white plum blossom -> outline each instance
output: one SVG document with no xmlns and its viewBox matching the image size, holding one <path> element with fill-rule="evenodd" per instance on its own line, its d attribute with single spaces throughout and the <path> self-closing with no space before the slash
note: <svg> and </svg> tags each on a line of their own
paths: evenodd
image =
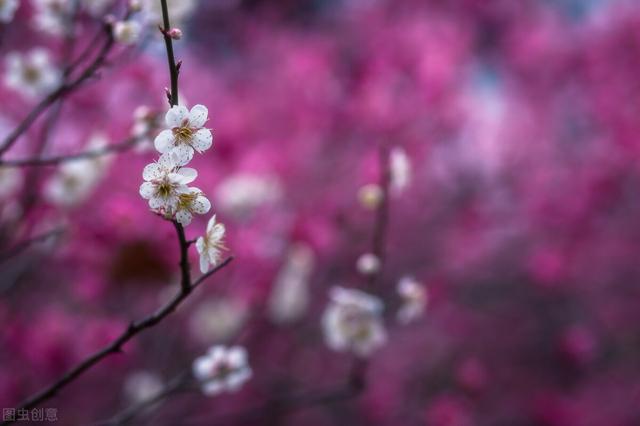
<svg viewBox="0 0 640 426">
<path fill-rule="evenodd" d="M 245 322 L 248 316 L 248 310 L 246 304 L 236 299 L 226 298 L 220 298 L 208 301 L 197 307 L 190 319 L 189 328 L 192 334 L 200 341 L 205 343 L 212 342 L 223 341 L 235 335 L 240 329 Z"/>
<path fill-rule="evenodd" d="M 44 196 L 50 202 L 57 205 L 65 207 L 71 207 L 81 203 L 89 197 L 104 175 L 112 158 L 109 156 L 101 156 L 97 157 L 73 160 L 65 163 L 60 166 L 57 171 L 44 186 Z M 87 145 L 87 150 L 96 150 L 105 147 L 109 142 L 107 137 L 101 133 L 95 133 L 90 139 Z"/>
<path fill-rule="evenodd" d="M 386 342 L 386 333 L 381 316 L 384 304 L 378 298 L 358 290 L 339 287 L 333 287 L 330 292 L 331 302 L 323 313 L 322 324 L 326 343 L 332 349 L 338 351 L 351 351 L 356 355 L 362 357 L 368 356 Z"/>
<path fill-rule="evenodd" d="M 197 188 L 190 188 L 185 192 L 179 193 L 175 213 L 175 219 L 185 227 L 191 223 L 194 213 L 199 214 L 205 214 L 210 210 L 211 206 L 209 201 L 201 190 Z M 184 170 L 185 168 L 179 169 Z"/>
<path fill-rule="evenodd" d="M 35 9 L 35 13 L 33 17 L 35 28 L 51 35 L 59 36 L 64 34 L 69 29 L 68 22 L 72 14 L 73 4 L 71 0 L 34 0 L 33 5 Z"/>
<path fill-rule="evenodd" d="M 16 168 L 7 168 L 0 166 L 0 200 L 3 200 L 13 195 L 22 184 L 23 178 L 22 172 Z"/>
<path fill-rule="evenodd" d="M 197 358 L 194 362 L 192 368 L 194 376 L 198 381 L 204 394 L 208 396 L 212 396 L 224 392 L 236 392 L 252 375 L 252 371 L 248 363 L 247 351 L 242 347 L 237 346 L 229 347 L 218 345 L 212 347 L 208 350 L 207 354 Z"/>
<path fill-rule="evenodd" d="M 19 6 L 19 0 L 0 0 L 0 22 L 5 24 L 11 22 L 13 19 L 15 12 Z"/>
<path fill-rule="evenodd" d="M 237 216 L 244 216 L 261 205 L 277 201 L 282 196 L 282 191 L 280 183 L 276 178 L 269 176 L 261 176 L 248 173 L 239 173 L 221 182 L 216 193 L 215 198 L 221 209 Z"/>
<path fill-rule="evenodd" d="M 134 403 L 139 403 L 147 400 L 160 393 L 163 389 L 163 384 L 161 378 L 155 373 L 148 371 L 137 371 L 128 376 L 124 384 L 124 394 Z"/>
<path fill-rule="evenodd" d="M 115 40 L 120 43 L 129 45 L 135 43 L 139 40 L 142 29 L 140 23 L 134 20 L 129 20 L 125 21 L 117 21 L 113 26 L 113 35 Z"/>
<path fill-rule="evenodd" d="M 427 290 L 423 284 L 411 277 L 402 277 L 398 283 L 397 287 L 397 291 L 402 300 L 402 305 L 398 311 L 397 316 L 398 321 L 403 324 L 407 324 L 419 318 L 424 312 L 428 299 L 428 295 Z"/>
<path fill-rule="evenodd" d="M 358 191 L 357 197 L 360 204 L 363 207 L 370 210 L 375 210 L 379 206 L 382 201 L 384 197 L 384 193 L 382 189 L 379 185 L 375 184 L 368 184 L 361 187 Z"/>
<path fill-rule="evenodd" d="M 409 184 L 411 179 L 411 165 L 408 156 L 403 148 L 395 147 L 391 149 L 389 160 L 390 182 L 391 189 L 397 194 L 403 192 Z"/>
<path fill-rule="evenodd" d="M 371 253 L 365 253 L 359 257 L 356 263 L 356 267 L 359 272 L 364 275 L 372 275 L 378 273 L 380 269 L 381 265 L 380 259 L 375 254 Z"/>
<path fill-rule="evenodd" d="M 214 266 L 219 262 L 221 253 L 224 248 L 223 241 L 222 242 L 225 232 L 225 226 L 221 223 L 216 223 L 216 217 L 214 214 L 207 224 L 206 233 L 205 235 L 198 238 L 196 242 L 196 247 L 200 257 L 200 269 L 202 273 L 206 273 L 209 269 L 209 265 Z"/>
<path fill-rule="evenodd" d="M 309 303 L 309 279 L 313 270 L 314 260 L 314 255 L 310 247 L 304 244 L 296 244 L 291 248 L 284 264 L 277 276 L 275 280 L 268 304 L 270 319 L 276 323 L 282 324 L 292 322 L 300 318 L 305 312 Z"/>
<path fill-rule="evenodd" d="M 52 64 L 47 50 L 40 48 L 36 48 L 25 54 L 14 52 L 7 54 L 6 61 L 6 65 L 5 84 L 9 87 L 29 98 L 34 98 L 46 94 L 54 89 L 60 84 L 61 78 L 61 72 Z"/>
<path fill-rule="evenodd" d="M 179 168 L 176 164 L 175 158 L 170 156 L 162 156 L 158 161 L 147 165 L 143 171 L 143 178 L 145 181 L 140 187 L 140 195 L 145 199 L 149 200 L 149 207 L 154 211 L 162 214 L 166 217 L 171 217 L 175 212 L 178 206 L 180 200 L 179 196 L 189 192 L 187 184 L 193 181 L 197 176 L 197 170 L 190 168 Z"/>
<path fill-rule="evenodd" d="M 177 165 L 181 166 L 190 162 L 193 157 L 195 151 L 201 153 L 210 148 L 213 141 L 213 137 L 210 129 L 203 127 L 207 121 L 208 111 L 206 107 L 202 105 L 196 105 L 189 110 L 183 105 L 174 106 L 166 113 L 165 120 L 169 129 L 163 130 L 155 139 L 154 144 L 157 150 L 164 155 L 174 155 L 177 160 Z"/>
</svg>

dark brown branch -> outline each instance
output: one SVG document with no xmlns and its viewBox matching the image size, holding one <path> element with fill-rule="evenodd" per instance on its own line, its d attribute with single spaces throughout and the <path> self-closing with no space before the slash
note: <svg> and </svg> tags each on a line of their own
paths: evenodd
<svg viewBox="0 0 640 426">
<path fill-rule="evenodd" d="M 107 154 L 118 153 L 126 151 L 134 146 L 139 142 L 139 138 L 132 137 L 122 142 L 106 146 L 101 148 L 73 154 L 61 155 L 54 156 L 43 158 L 31 158 L 11 160 L 4 160 L 0 159 L 0 166 L 7 167 L 24 167 L 47 166 L 52 166 L 71 161 L 82 159 L 87 159 L 96 158 Z"/>
<path fill-rule="evenodd" d="M 178 87 L 178 78 L 179 70 L 176 64 L 173 48 L 172 38 L 168 35 L 168 31 L 171 29 L 167 4 L 167 0 L 160 0 L 161 4 L 163 19 L 163 24 L 164 28 L 161 29 L 164 39 L 167 53 L 168 63 L 170 74 L 171 89 L 170 90 L 169 102 L 171 106 L 175 106 L 179 104 Z"/>
<path fill-rule="evenodd" d="M 139 321 L 133 322 L 123 331 L 121 335 L 111 342 L 111 343 L 87 358 L 68 371 L 60 378 L 43 390 L 35 394 L 20 404 L 18 409 L 30 409 L 36 407 L 45 401 L 53 397 L 62 389 L 68 385 L 92 367 L 111 354 L 122 352 L 122 347 L 135 336 L 146 329 L 152 327 L 160 322 L 170 314 L 187 298 L 190 293 L 209 277 L 228 265 L 233 259 L 233 257 L 229 257 L 217 266 L 200 277 L 190 285 L 188 291 L 181 290 L 167 303 L 160 308 L 155 312 Z M 4 422 L 0 424 L 11 424 L 8 422 Z"/>
<path fill-rule="evenodd" d="M 189 244 L 186 239 L 183 226 L 175 220 L 171 221 L 174 225 L 177 232 L 180 244 L 180 253 L 181 285 L 182 291 L 188 294 L 191 290 L 190 265 L 189 267 L 188 252 Z"/>
</svg>

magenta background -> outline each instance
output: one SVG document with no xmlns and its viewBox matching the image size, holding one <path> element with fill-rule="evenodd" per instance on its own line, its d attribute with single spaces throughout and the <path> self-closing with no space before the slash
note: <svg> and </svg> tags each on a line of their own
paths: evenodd
<svg viewBox="0 0 640 426">
<path fill-rule="evenodd" d="M 252 317 L 240 337 L 248 349 L 255 376 L 238 394 L 209 398 L 198 394 L 173 398 L 140 424 L 212 424 L 216 416 L 253 407 L 268 397 L 288 389 L 309 389 L 342 381 L 351 362 L 348 355 L 334 353 L 325 347 L 318 322 L 331 285 L 361 286 L 354 260 L 368 250 L 373 216 L 357 204 L 358 187 L 377 180 L 377 145 L 402 146 L 412 158 L 413 178 L 408 192 L 392 199 L 388 259 L 378 294 L 387 304 L 389 343 L 371 358 L 368 389 L 357 402 L 318 406 L 283 415 L 266 412 L 263 424 L 369 424 L 610 426 L 640 423 L 640 289 L 638 285 L 640 244 L 640 4 L 621 1 L 374 0 L 313 2 L 247 2 L 224 9 L 204 0 L 176 46 L 183 65 L 179 87 L 189 103 L 208 105 L 215 147 L 192 162 L 201 174 L 195 184 L 213 199 L 218 184 L 238 171 L 278 177 L 283 186 L 283 198 L 242 218 L 218 211 L 218 218 L 227 225 L 227 245 L 236 259 L 166 322 L 137 338 L 120 354 L 93 369 L 45 406 L 57 408 L 63 424 L 85 424 L 108 417 L 128 404 L 121 391 L 126 375 L 142 368 L 155 371 L 168 380 L 208 347 L 190 337 L 186 324 L 195 306 L 219 295 L 232 295 L 252 305 Z M 151 214 L 138 194 L 142 169 L 155 155 L 131 152 L 118 156 L 90 201 L 64 211 L 39 198 L 18 226 L 0 223 L 2 247 L 64 218 L 69 225 L 62 241 L 48 249 L 32 250 L 0 265 L 0 283 L 20 274 L 14 286 L 0 294 L 0 407 L 11 407 L 116 335 L 128 321 L 152 312 L 177 272 L 177 247 L 173 227 Z M 163 109 L 163 89 L 169 80 L 162 46 L 152 44 L 102 72 L 100 80 L 75 93 L 66 103 L 48 153 L 78 152 L 91 132 L 103 129 L 115 143 L 129 135 L 133 111 L 140 103 Z M 312 305 L 302 322 L 282 329 L 264 320 L 264 303 L 289 244 L 306 241 L 318 255 L 312 281 Z M 394 325 L 395 282 L 409 273 L 427 284 L 432 296 L 426 317 L 407 327 Z M 15 21 L 4 30 L 2 52 L 44 44 L 59 50 L 59 45 L 35 33 L 28 25 L 29 8 L 21 8 Z M 2 136 L 30 109 L 31 104 L 2 86 Z M 37 142 L 37 126 L 6 157 L 27 158 Z M 36 193 L 54 168 L 43 168 L 37 182 L 15 194 Z M 198 237 L 207 222 L 202 216 L 186 229 L 189 238 Z"/>
</svg>

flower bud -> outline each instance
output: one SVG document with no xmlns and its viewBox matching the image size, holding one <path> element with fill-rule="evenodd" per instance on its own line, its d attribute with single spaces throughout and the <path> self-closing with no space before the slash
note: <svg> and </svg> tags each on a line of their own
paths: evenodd
<svg viewBox="0 0 640 426">
<path fill-rule="evenodd" d="M 182 36 L 182 30 L 178 28 L 173 28 L 168 31 L 167 30 L 167 35 L 171 38 L 175 40 L 180 40 Z"/>
</svg>

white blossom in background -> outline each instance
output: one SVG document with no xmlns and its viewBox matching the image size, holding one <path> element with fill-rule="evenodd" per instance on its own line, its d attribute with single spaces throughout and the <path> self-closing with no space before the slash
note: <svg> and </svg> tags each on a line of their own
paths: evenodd
<svg viewBox="0 0 640 426">
<path fill-rule="evenodd" d="M 207 354 L 196 359 L 193 364 L 193 374 L 200 384 L 202 390 L 205 395 L 212 396 L 224 392 L 233 392 L 238 390 L 252 376 L 252 371 L 248 363 L 246 350 L 242 347 L 236 346 L 231 347 L 219 346 L 213 346 L 208 350 Z"/>
<path fill-rule="evenodd" d="M 196 248 L 200 256 L 200 269 L 202 273 L 206 273 L 209 270 L 209 266 L 216 266 L 220 259 L 221 252 L 224 248 L 223 239 L 225 232 L 225 226 L 221 223 L 216 223 L 216 217 L 214 214 L 208 222 L 205 235 L 200 237 L 196 241 Z"/>
<path fill-rule="evenodd" d="M 100 157 L 74 160 L 64 163 L 60 166 L 56 172 L 46 183 L 44 187 L 44 197 L 50 202 L 57 205 L 65 207 L 71 207 L 80 204 L 88 198 L 99 183 L 107 170 L 112 158 L 109 156 L 98 156 Z M 87 150 L 97 150 L 109 144 L 108 139 L 103 133 L 96 133 L 91 138 L 87 146 Z"/>
<path fill-rule="evenodd" d="M 307 309 L 309 302 L 309 280 L 313 270 L 314 262 L 314 254 L 310 247 L 304 244 L 296 244 L 291 248 L 284 264 L 276 277 L 268 303 L 269 317 L 276 323 L 283 324 L 295 321 L 304 315 Z"/>
<path fill-rule="evenodd" d="M 6 58 L 5 85 L 27 97 L 32 98 L 46 94 L 56 88 L 61 83 L 61 74 L 58 68 L 53 65 L 51 61 L 47 50 L 40 48 L 36 48 L 25 54 L 13 52 L 7 54 Z"/>
<path fill-rule="evenodd" d="M 196 105 L 189 110 L 184 106 L 181 105 L 172 107 L 166 114 L 165 121 L 169 129 L 163 130 L 155 139 L 154 144 L 157 150 L 164 155 L 173 155 L 177 158 L 178 166 L 184 165 L 191 161 L 195 151 L 201 153 L 210 148 L 213 141 L 213 136 L 210 129 L 203 127 L 207 121 L 208 111 L 206 107 L 202 105 Z"/>
<path fill-rule="evenodd" d="M 104 15 L 107 10 L 107 8 L 113 5 L 114 0 L 81 0 L 82 5 L 85 10 L 91 15 L 95 17 L 100 17 Z"/>
<path fill-rule="evenodd" d="M 248 315 L 248 310 L 246 305 L 242 302 L 238 300 L 229 298 L 221 298 L 208 301 L 203 303 L 197 307 L 190 319 L 189 326 L 190 332 L 200 341 L 204 343 L 223 341 L 237 334 L 247 319 Z"/>
<path fill-rule="evenodd" d="M 201 190 L 197 188 L 188 188 L 188 190 L 179 194 L 175 212 L 175 219 L 184 226 L 190 225 L 194 214 L 207 214 L 211 207 L 211 205 L 209 201 Z"/>
<path fill-rule="evenodd" d="M 411 165 L 408 156 L 403 148 L 395 147 L 391 149 L 389 161 L 390 179 L 390 185 L 393 192 L 398 194 L 404 191 L 410 183 L 411 177 Z"/>
<path fill-rule="evenodd" d="M 402 277 L 397 286 L 397 291 L 403 303 L 397 313 L 397 318 L 400 323 L 407 324 L 414 321 L 423 315 L 428 299 L 428 293 L 426 288 L 423 284 L 411 277 Z"/>
<path fill-rule="evenodd" d="M 124 395 L 133 403 L 139 403 L 149 399 L 160 393 L 163 389 L 163 383 L 161 379 L 157 374 L 147 371 L 137 371 L 128 376 L 124 384 Z"/>
<path fill-rule="evenodd" d="M 375 184 L 368 184 L 363 186 L 358 190 L 357 197 L 360 204 L 363 207 L 370 210 L 375 210 L 381 203 L 384 197 L 384 193 L 382 189 L 379 185 Z"/>
<path fill-rule="evenodd" d="M 136 144 L 136 150 L 139 152 L 144 152 L 153 148 L 151 133 L 157 126 L 157 115 L 148 106 L 141 105 L 134 110 L 133 117 L 133 124 L 130 135 L 137 139 Z"/>
<path fill-rule="evenodd" d="M 145 199 L 149 200 L 149 207 L 156 212 L 165 215 L 165 217 L 171 217 L 176 210 L 179 202 L 179 195 L 190 191 L 187 184 L 192 182 L 197 176 L 197 170 L 190 168 L 179 168 L 176 164 L 175 158 L 168 156 L 161 156 L 159 160 L 146 166 L 143 171 L 143 178 L 145 181 L 140 187 L 140 195 Z"/>
<path fill-rule="evenodd" d="M 369 253 L 365 253 L 358 258 L 356 263 L 356 267 L 359 273 L 366 275 L 372 275 L 378 273 L 380 269 L 381 265 L 380 259 L 375 254 Z"/>
<path fill-rule="evenodd" d="M 245 173 L 240 173 L 226 179 L 220 183 L 216 192 L 215 197 L 218 206 L 224 211 L 237 216 L 242 216 L 248 214 L 259 206 L 277 201 L 282 196 L 282 191 L 280 183 L 276 178 L 269 176 L 261 176 Z"/>
<path fill-rule="evenodd" d="M 7 168 L 0 166 L 0 200 L 4 200 L 12 196 L 21 186 L 23 181 L 23 177 L 22 173 L 19 169 L 15 168 Z"/>
<path fill-rule="evenodd" d="M 338 351 L 350 351 L 359 356 L 364 357 L 368 356 L 386 342 L 386 333 L 382 319 L 383 304 L 378 298 L 358 290 L 339 287 L 333 287 L 330 292 L 331 301 L 324 313 L 322 319 L 322 324 L 326 343 L 332 349 Z"/>
<path fill-rule="evenodd" d="M 59 36 L 63 35 L 67 29 L 73 6 L 72 0 L 33 0 L 33 4 L 35 11 L 33 18 L 33 22 L 36 29 L 52 35 Z"/>
<path fill-rule="evenodd" d="M 115 40 L 120 43 L 129 45 L 134 44 L 139 40 L 142 30 L 140 23 L 134 20 L 129 20 L 125 21 L 117 21 L 113 26 L 113 35 Z"/>
<path fill-rule="evenodd" d="M 180 26 L 187 19 L 191 16 L 198 4 L 198 0 L 168 0 L 167 3 L 169 15 L 173 25 Z M 160 2 L 159 0 L 142 0 L 141 4 L 142 8 L 142 12 L 149 25 L 156 26 L 162 24 L 162 12 Z"/>
<path fill-rule="evenodd" d="M 0 0 L 0 23 L 6 24 L 12 21 L 16 11 L 19 6 L 19 0 Z"/>
</svg>

